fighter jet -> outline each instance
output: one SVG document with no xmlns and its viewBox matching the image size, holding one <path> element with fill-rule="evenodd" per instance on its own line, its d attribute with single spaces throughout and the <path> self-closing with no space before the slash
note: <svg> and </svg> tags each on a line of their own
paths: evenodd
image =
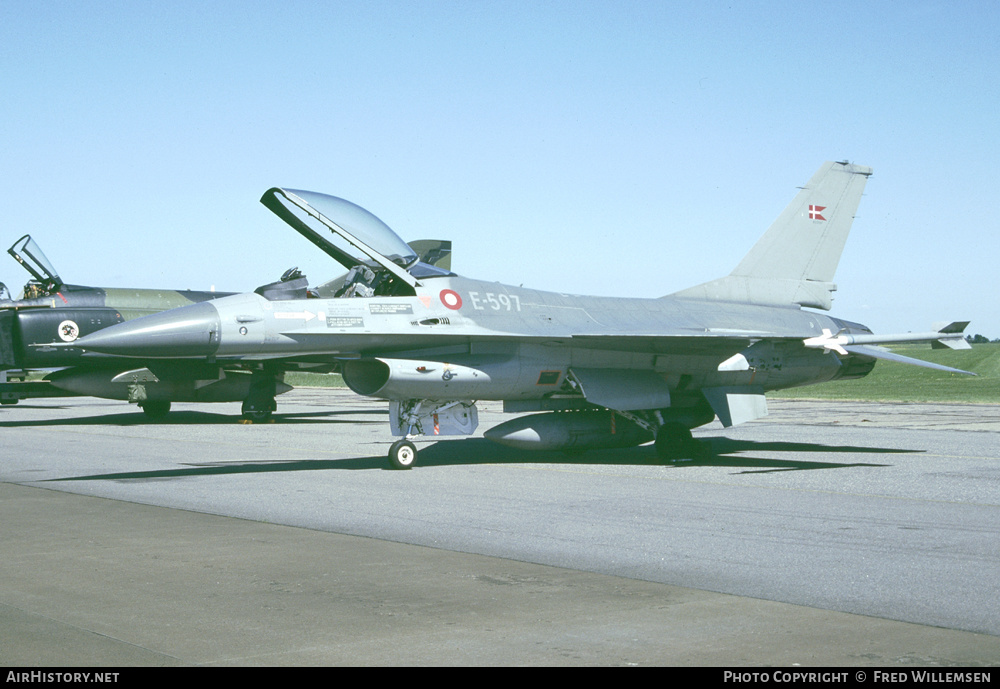
<svg viewBox="0 0 1000 689">
<path fill-rule="evenodd" d="M 726 428 L 765 416 L 767 391 L 866 376 L 879 358 L 956 372 L 962 371 L 895 354 L 878 345 L 899 342 L 926 342 L 958 349 L 969 347 L 961 335 L 966 323 L 948 323 L 921 334 L 877 335 L 863 325 L 821 314 L 831 308 L 835 271 L 871 168 L 842 162 L 826 162 L 820 168 L 734 270 L 727 276 L 659 298 L 617 298 L 568 295 L 469 279 L 427 264 L 376 216 L 346 200 L 314 192 L 272 187 L 260 201 L 350 271 L 330 298 L 308 299 L 306 292 L 242 294 L 188 306 L 111 327 L 79 339 L 75 345 L 87 351 L 144 358 L 186 359 L 198 365 L 290 366 L 339 362 L 346 384 L 357 394 L 388 400 L 393 443 L 387 457 L 392 468 L 408 469 L 418 460 L 414 438 L 473 434 L 478 427 L 477 400 L 503 400 L 505 413 L 530 413 L 485 431 L 486 438 L 515 447 L 570 450 L 634 446 L 653 441 L 658 455 L 672 462 L 701 452 L 690 430 L 718 418 Z"/>
<path fill-rule="evenodd" d="M 71 345 L 79 338 L 115 324 L 170 309 L 231 295 L 227 292 L 94 287 L 66 283 L 32 237 L 25 234 L 7 251 L 31 276 L 17 299 L 12 299 L 6 286 L 0 282 L 0 404 L 11 405 L 23 399 L 83 395 L 136 402 L 149 419 L 160 419 L 168 413 L 172 402 L 244 402 L 243 414 L 249 419 L 264 420 L 271 414 L 275 396 L 293 388 L 283 382 L 284 369 L 275 366 L 248 371 L 236 367 L 198 366 L 186 361 L 156 360 L 152 362 L 85 352 Z M 450 241 L 418 240 L 410 244 L 428 262 L 450 267 Z M 278 281 L 257 289 L 270 295 L 296 291 L 305 278 L 293 267 Z M 330 295 L 331 283 L 325 283 L 309 293 L 313 296 Z M 29 371 L 48 371 L 43 380 L 26 380 Z M 315 366 L 311 370 L 336 370 L 336 364 L 325 367 Z M 342 284 L 343 277 L 332 282 Z"/>
<path fill-rule="evenodd" d="M 139 398 L 130 395 L 130 384 L 138 377 L 152 382 L 148 373 L 133 360 L 101 355 L 85 357 L 79 349 L 46 346 L 55 343 L 64 344 L 108 326 L 162 311 L 229 295 L 231 292 L 111 288 L 66 284 L 31 235 L 25 235 L 15 242 L 7 251 L 31 276 L 17 299 L 11 298 L 6 286 L 0 283 L 0 402 L 6 405 L 28 398 L 86 395 L 136 401 L 148 417 L 157 418 L 167 413 L 171 400 L 238 401 L 247 398 L 250 376 L 245 376 L 208 390 L 190 375 L 172 371 L 169 362 L 157 361 L 163 380 L 150 385 L 150 394 Z M 25 381 L 28 370 L 60 369 L 48 374 L 46 380 Z"/>
</svg>

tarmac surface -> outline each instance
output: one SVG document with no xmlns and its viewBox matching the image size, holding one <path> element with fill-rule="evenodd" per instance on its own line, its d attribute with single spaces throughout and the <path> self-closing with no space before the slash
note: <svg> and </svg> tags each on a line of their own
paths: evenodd
<svg viewBox="0 0 1000 689">
<path fill-rule="evenodd" d="M 32 400 L 0 409 L 0 543 L 0 665 L 10 666 L 350 665 L 996 666 L 1000 656 L 1000 406 L 827 403 L 776 400 L 767 418 L 726 431 L 715 423 L 696 432 L 714 451 L 707 459 L 661 466 L 650 447 L 571 456 L 510 450 L 481 439 L 481 432 L 506 418 L 494 404 L 481 404 L 479 437 L 421 444 L 418 467 L 402 473 L 385 469 L 389 438 L 385 405 L 339 390 L 300 389 L 280 397 L 276 424 L 237 424 L 239 405 L 178 404 L 165 423 L 151 424 L 126 403 L 86 398 Z"/>
</svg>

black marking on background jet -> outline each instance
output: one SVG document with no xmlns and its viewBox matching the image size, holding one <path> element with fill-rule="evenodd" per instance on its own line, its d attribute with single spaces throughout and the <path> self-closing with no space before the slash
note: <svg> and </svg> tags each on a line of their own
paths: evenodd
<svg viewBox="0 0 1000 689">
<path fill-rule="evenodd" d="M 876 336 L 865 326 L 816 312 L 832 307 L 833 277 L 871 168 L 828 161 L 817 172 L 730 275 L 655 300 L 564 295 L 469 279 L 427 264 L 378 218 L 348 201 L 319 193 L 272 188 L 261 202 L 350 271 L 331 298 L 307 299 L 305 291 L 241 294 L 157 314 L 88 335 L 74 344 L 87 351 L 144 358 L 188 359 L 208 365 L 278 366 L 340 364 L 346 385 L 359 394 L 389 400 L 391 433 L 405 437 L 393 444 L 388 456 L 393 467 L 410 468 L 416 460 L 415 437 L 473 434 L 478 425 L 476 400 L 503 400 L 505 412 L 541 412 L 513 419 L 485 432 L 486 438 L 517 447 L 564 450 L 634 446 L 651 440 L 664 458 L 690 457 L 700 451 L 689 430 L 718 418 L 727 427 L 766 415 L 766 391 L 867 375 L 879 358 L 953 371 L 945 367 L 893 354 L 877 345 L 896 342 L 931 342 L 940 347 L 967 348 L 961 323 L 946 324 L 927 333 Z"/>
</svg>

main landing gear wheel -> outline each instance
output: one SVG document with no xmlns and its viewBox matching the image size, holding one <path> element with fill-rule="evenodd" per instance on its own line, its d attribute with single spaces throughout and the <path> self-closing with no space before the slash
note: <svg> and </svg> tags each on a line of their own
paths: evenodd
<svg viewBox="0 0 1000 689">
<path fill-rule="evenodd" d="M 409 469 L 416 463 L 417 455 L 417 451 L 415 445 L 411 442 L 405 439 L 394 442 L 390 448 L 388 455 L 389 461 L 391 468 L 400 470 Z"/>
<path fill-rule="evenodd" d="M 243 421 L 251 424 L 258 423 L 266 423 L 272 418 L 272 412 L 264 410 L 260 411 L 254 410 L 252 411 L 244 411 L 241 416 Z"/>
<path fill-rule="evenodd" d="M 690 429 L 679 423 L 666 423 L 658 429 L 654 445 L 660 460 L 671 461 L 704 458 L 708 452 L 701 442 L 694 439 Z"/>
<path fill-rule="evenodd" d="M 145 400 L 139 405 L 148 420 L 157 421 L 164 419 L 170 411 L 171 401 L 155 400 Z"/>
<path fill-rule="evenodd" d="M 260 404 L 259 401 L 256 405 L 249 400 L 244 401 L 241 411 L 242 419 L 244 423 L 265 423 L 271 420 L 274 403 L 272 398 L 269 403 Z"/>
</svg>

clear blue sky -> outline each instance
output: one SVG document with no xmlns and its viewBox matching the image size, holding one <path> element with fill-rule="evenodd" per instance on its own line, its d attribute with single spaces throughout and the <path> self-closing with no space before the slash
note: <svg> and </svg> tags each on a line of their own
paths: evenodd
<svg viewBox="0 0 1000 689">
<path fill-rule="evenodd" d="M 994 1 L 662 2 L 443 2 L 117 2 L 1 0 L 0 13 L 0 248 L 30 231 L 69 282 L 128 287 L 252 289 L 297 264 L 315 285 L 338 273 L 338 267 L 259 205 L 259 196 L 273 185 L 340 195 L 373 211 L 405 238 L 453 239 L 455 271 L 463 275 L 572 293 L 659 296 L 728 273 L 823 161 L 846 159 L 875 168 L 837 275 L 839 289 L 832 314 L 867 324 L 878 332 L 923 330 L 937 320 L 971 319 L 970 331 L 1000 338 L 997 158 L 1000 150 L 1000 4 Z M 16 293 L 27 276 L 5 256 L 0 276 Z"/>
</svg>

